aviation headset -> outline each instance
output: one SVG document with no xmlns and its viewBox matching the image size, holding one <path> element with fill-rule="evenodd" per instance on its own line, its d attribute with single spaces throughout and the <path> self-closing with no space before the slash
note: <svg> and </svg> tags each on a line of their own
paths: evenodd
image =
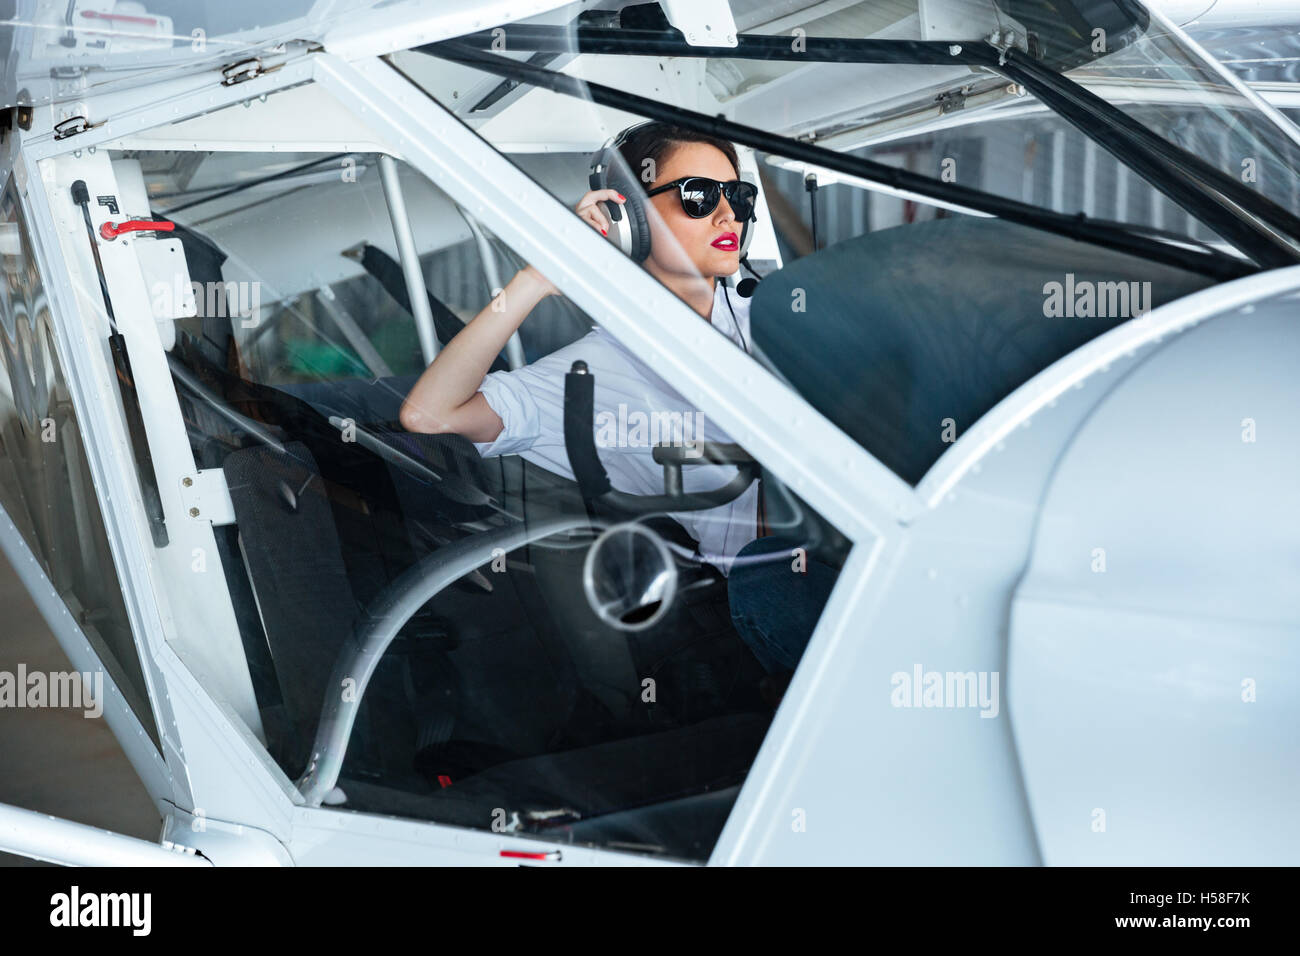
<svg viewBox="0 0 1300 956">
<path fill-rule="evenodd" d="M 649 255 L 651 246 L 650 228 L 645 207 L 645 187 L 630 176 L 630 172 L 619 151 L 635 133 L 655 123 L 645 122 L 628 127 L 607 141 L 593 156 L 590 163 L 589 189 L 615 189 L 627 199 L 624 203 L 608 202 L 602 203 L 612 223 L 611 240 L 627 255 L 638 263 L 644 262 Z M 757 218 L 753 215 L 742 224 L 739 246 L 740 257 L 743 261 L 751 236 L 750 224 Z"/>
</svg>

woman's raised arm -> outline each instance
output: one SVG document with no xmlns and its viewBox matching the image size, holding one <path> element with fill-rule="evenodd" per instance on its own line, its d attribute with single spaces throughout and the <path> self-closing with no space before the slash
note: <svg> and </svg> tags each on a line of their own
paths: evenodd
<svg viewBox="0 0 1300 956">
<path fill-rule="evenodd" d="M 527 316 L 543 298 L 556 293 L 555 287 L 531 265 L 516 274 L 503 290 L 445 345 L 408 394 L 400 410 L 400 422 L 408 431 L 433 434 L 456 433 L 476 442 L 491 442 L 500 434 L 504 424 L 478 391 L 493 361 Z"/>
<path fill-rule="evenodd" d="M 458 433 L 475 442 L 491 442 L 499 436 L 504 424 L 478 391 L 493 361 L 509 339 L 540 301 L 559 290 L 531 265 L 519 271 L 504 289 L 444 346 L 407 395 L 399 413 L 402 426 L 413 433 Z M 625 198 L 612 189 L 586 192 L 576 209 L 580 217 L 605 234 L 609 223 L 597 205 L 600 200 L 623 202 Z"/>
</svg>

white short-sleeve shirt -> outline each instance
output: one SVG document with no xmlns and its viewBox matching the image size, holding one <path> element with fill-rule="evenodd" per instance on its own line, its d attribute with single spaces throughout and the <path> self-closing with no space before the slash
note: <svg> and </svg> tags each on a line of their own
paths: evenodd
<svg viewBox="0 0 1300 956">
<path fill-rule="evenodd" d="M 663 468 L 652 460 L 652 446 L 658 442 L 706 441 L 729 442 L 733 440 L 606 331 L 598 327 L 580 339 L 519 370 L 493 372 L 486 376 L 479 390 L 504 424 L 495 441 L 474 444 L 483 457 L 514 454 L 573 481 L 564 441 L 563 410 L 565 376 L 575 360 L 585 361 L 594 379 L 596 449 L 615 490 L 644 495 L 663 494 Z M 671 514 L 697 542 L 701 557 L 727 574 L 737 551 L 756 536 L 755 528 L 758 481 L 730 503 L 712 509 Z M 749 301 L 717 281 L 710 323 L 746 351 L 749 343 Z M 737 473 L 734 466 L 703 463 L 683 466 L 683 489 L 688 492 L 709 490 L 725 484 Z"/>
</svg>

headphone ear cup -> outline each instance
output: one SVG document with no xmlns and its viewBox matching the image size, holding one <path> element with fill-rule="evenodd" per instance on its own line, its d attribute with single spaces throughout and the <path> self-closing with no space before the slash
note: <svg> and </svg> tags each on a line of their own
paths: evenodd
<svg viewBox="0 0 1300 956">
<path fill-rule="evenodd" d="M 615 242 L 623 252 L 638 263 L 644 262 L 650 254 L 650 229 L 639 186 L 623 182 L 623 177 L 616 172 L 618 158 L 613 147 L 607 145 L 593 157 L 589 177 L 589 187 L 593 190 L 613 188 L 625 197 L 625 202 L 605 201 L 601 204 L 612 225 Z"/>
<path fill-rule="evenodd" d="M 756 215 L 752 212 L 751 215 L 742 225 L 742 231 L 740 237 L 739 250 L 739 254 L 742 258 L 746 255 L 749 243 L 753 235 L 752 225 L 756 220 Z M 752 183 L 756 189 L 761 190 L 761 187 L 754 176 L 743 172 L 740 176 L 741 180 Z"/>
<path fill-rule="evenodd" d="M 642 263 L 649 257 L 651 246 L 650 229 L 646 211 L 642 201 L 635 188 L 619 190 L 627 199 L 621 206 L 625 214 L 623 222 L 618 224 L 622 235 L 622 230 L 626 230 L 629 240 L 625 251 L 636 263 Z"/>
<path fill-rule="evenodd" d="M 639 264 L 647 259 L 651 251 L 651 235 L 642 184 L 625 181 L 630 172 L 623 164 L 619 150 L 637 131 L 655 124 L 651 121 L 636 124 L 625 129 L 605 143 L 592 158 L 589 169 L 589 185 L 592 190 L 613 188 L 626 198 L 624 202 L 608 201 L 603 204 L 607 216 L 611 222 L 616 243 L 623 252 Z"/>
<path fill-rule="evenodd" d="M 618 203 L 613 201 L 602 201 L 597 204 L 610 221 L 612 234 L 608 237 L 624 254 L 630 256 L 633 248 L 633 238 L 630 218 Z"/>
</svg>

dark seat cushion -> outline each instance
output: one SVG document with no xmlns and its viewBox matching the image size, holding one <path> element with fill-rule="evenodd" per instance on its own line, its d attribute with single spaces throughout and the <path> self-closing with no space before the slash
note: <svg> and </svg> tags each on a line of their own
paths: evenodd
<svg viewBox="0 0 1300 956">
<path fill-rule="evenodd" d="M 546 827 L 547 820 L 583 820 L 731 787 L 743 781 L 770 722 L 770 715 L 746 713 L 715 718 L 692 726 L 616 740 L 592 746 L 506 762 L 461 780 L 452 779 L 449 785 L 425 798 L 393 793 L 351 779 L 339 782 L 354 809 L 401 813 L 455 825 L 488 828 L 495 808 L 519 814 L 526 830 Z M 548 818 L 551 811 L 573 811 Z"/>
<path fill-rule="evenodd" d="M 751 319 L 755 343 L 810 403 L 906 481 L 916 485 L 951 443 L 944 441 L 943 420 L 954 419 L 957 438 L 1002 399 L 1049 365 L 1127 319 L 1123 317 L 1051 317 L 1045 313 L 1047 283 L 1084 283 L 1148 282 L 1151 308 L 1208 287 L 1210 278 L 1001 220 L 958 217 L 872 232 L 795 261 L 763 280 L 754 296 Z"/>
</svg>

